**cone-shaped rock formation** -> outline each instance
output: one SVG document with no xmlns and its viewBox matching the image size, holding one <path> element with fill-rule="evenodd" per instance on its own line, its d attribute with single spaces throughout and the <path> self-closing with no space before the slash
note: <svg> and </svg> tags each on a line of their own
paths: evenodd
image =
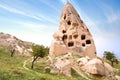
<svg viewBox="0 0 120 80">
<path fill-rule="evenodd" d="M 50 55 L 58 56 L 59 55 L 70 52 L 76 54 L 80 55 L 81 56 L 87 56 L 91 58 L 97 57 L 96 56 L 96 50 L 92 36 L 89 31 L 85 24 L 81 19 L 79 15 L 72 5 L 68 2 L 65 6 L 62 11 L 62 14 L 60 20 L 60 25 L 58 31 L 54 33 L 53 38 L 54 36 L 54 41 L 53 41 L 51 46 L 50 49 Z"/>
</svg>

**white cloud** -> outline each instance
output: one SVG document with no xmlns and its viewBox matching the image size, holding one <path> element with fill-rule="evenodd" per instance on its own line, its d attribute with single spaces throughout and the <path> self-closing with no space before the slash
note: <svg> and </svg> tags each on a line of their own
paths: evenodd
<svg viewBox="0 0 120 80">
<path fill-rule="evenodd" d="M 119 36 L 117 33 L 117 35 L 112 32 L 104 32 L 99 35 L 95 37 L 94 38 L 95 43 L 97 51 L 99 56 L 103 55 L 103 52 L 106 51 L 110 51 L 118 54 L 119 51 L 120 53 L 120 50 L 118 49 L 120 46 L 120 42 L 119 44 L 120 38 L 117 36 Z M 120 55 L 119 54 L 119 56 L 120 56 Z"/>
<path fill-rule="evenodd" d="M 27 28 L 27 30 L 23 31 L 25 30 L 21 31 L 16 31 L 18 32 L 14 31 L 10 31 L 12 32 L 7 31 L 10 33 L 23 40 L 33 42 L 38 44 L 42 44 L 46 46 L 50 46 L 52 39 L 53 41 L 53 36 L 52 36 L 55 31 L 56 31 L 58 27 L 57 26 L 47 25 L 34 23 L 26 22 L 15 22 L 17 23 L 21 26 Z"/>
<path fill-rule="evenodd" d="M 2 8 L 11 12 L 19 14 L 25 15 L 25 13 L 21 11 L 14 8 L 13 8 L 3 5 L 0 4 L 0 8 Z"/>
<path fill-rule="evenodd" d="M 35 32 L 37 33 L 33 32 L 22 32 L 16 31 L 18 32 L 12 31 L 14 32 L 9 33 L 17 37 L 22 40 L 36 43 L 37 44 L 41 44 L 46 46 L 50 46 L 52 39 L 52 34 L 50 33 L 44 33 L 40 34 L 42 33 L 39 33 Z"/>
<path fill-rule="evenodd" d="M 114 10 L 113 7 L 109 5 L 104 3 L 105 2 L 100 1 L 98 5 L 99 5 L 99 6 L 103 12 L 103 13 L 106 17 L 107 18 L 107 22 L 110 23 L 118 22 L 119 21 L 120 23 L 120 13 L 117 9 L 116 11 L 114 7 Z"/>
<path fill-rule="evenodd" d="M 23 27 L 28 28 L 26 29 L 31 30 L 35 32 L 44 32 L 48 33 L 51 32 L 55 32 L 55 31 L 57 27 L 57 25 L 53 25 L 43 24 L 39 23 L 41 24 L 29 22 L 19 22 L 21 21 L 17 22 L 16 23 Z"/>
<path fill-rule="evenodd" d="M 55 12 L 59 13 L 60 11 L 59 12 L 60 8 L 59 10 L 57 5 L 57 7 L 49 2 L 50 1 L 44 0 L 40 0 L 41 2 L 47 5 L 53 9 L 55 10 Z"/>
<path fill-rule="evenodd" d="M 22 15 L 30 17 L 38 20 L 42 20 L 42 19 L 34 15 L 30 15 L 29 13 L 26 13 L 22 11 L 15 8 L 10 7 L 5 5 L 0 4 L 0 8 L 2 8 L 10 12 Z"/>
<path fill-rule="evenodd" d="M 119 14 L 115 13 L 111 13 L 113 14 L 107 15 L 107 19 L 108 23 L 112 23 L 118 21 L 120 21 L 120 12 Z"/>
<path fill-rule="evenodd" d="M 0 4 L 0 8 L 2 8 L 10 12 L 22 15 L 32 18 L 37 20 L 44 21 L 48 21 L 52 23 L 57 24 L 55 20 L 56 19 L 51 19 L 47 17 L 46 17 L 39 13 L 37 14 L 33 14 L 27 13 L 23 11 L 19 10 L 15 8 L 4 5 Z"/>
<path fill-rule="evenodd" d="M 65 3 L 69 0 L 62 0 L 60 1 L 64 4 L 67 4 Z"/>
</svg>

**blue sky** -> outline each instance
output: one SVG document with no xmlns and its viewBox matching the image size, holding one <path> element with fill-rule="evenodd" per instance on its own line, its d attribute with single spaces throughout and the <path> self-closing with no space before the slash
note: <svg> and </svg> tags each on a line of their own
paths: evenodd
<svg viewBox="0 0 120 80">
<path fill-rule="evenodd" d="M 62 9 L 67 2 L 68 1 L 72 4 L 80 15 L 81 18 L 85 23 L 91 32 L 91 33 L 93 36 L 97 50 L 98 57 L 102 55 L 104 51 L 110 51 L 115 53 L 117 57 L 120 57 L 120 4 L 120 0 L 0 0 L 0 32 L 8 33 L 13 35 L 19 38 L 20 39 L 27 41 L 30 41 L 38 44 L 42 44 L 46 46 L 50 46 L 53 39 L 53 33 L 58 29 L 59 25 L 59 21 L 61 14 Z"/>
</svg>

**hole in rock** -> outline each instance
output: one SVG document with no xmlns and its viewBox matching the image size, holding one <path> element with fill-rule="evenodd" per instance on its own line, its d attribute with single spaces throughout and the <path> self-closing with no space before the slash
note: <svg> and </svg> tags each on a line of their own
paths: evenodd
<svg viewBox="0 0 120 80">
<path fill-rule="evenodd" d="M 81 40 L 84 40 L 86 36 L 85 35 L 81 35 Z"/>
<path fill-rule="evenodd" d="M 69 42 L 68 45 L 68 47 L 70 47 L 74 46 L 74 43 L 73 42 Z"/>
<path fill-rule="evenodd" d="M 71 21 L 68 21 L 67 24 L 70 25 L 71 25 Z"/>
<path fill-rule="evenodd" d="M 66 14 L 64 17 L 64 21 L 66 18 Z"/>
<path fill-rule="evenodd" d="M 78 36 L 77 34 L 73 36 L 75 39 L 79 37 Z"/>
<path fill-rule="evenodd" d="M 62 39 L 63 41 L 67 39 L 67 35 L 63 35 Z"/>
<path fill-rule="evenodd" d="M 64 30 L 61 32 L 66 33 L 66 31 Z"/>
<path fill-rule="evenodd" d="M 86 44 L 91 44 L 91 41 L 90 40 L 86 40 Z"/>
<path fill-rule="evenodd" d="M 85 43 L 82 43 L 82 46 L 85 47 Z"/>
</svg>

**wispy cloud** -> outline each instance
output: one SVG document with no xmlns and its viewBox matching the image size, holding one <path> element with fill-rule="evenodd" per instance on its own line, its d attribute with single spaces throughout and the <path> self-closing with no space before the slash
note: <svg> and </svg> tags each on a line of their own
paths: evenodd
<svg viewBox="0 0 120 80">
<path fill-rule="evenodd" d="M 2 8 L 10 12 L 22 15 L 33 18 L 39 20 L 43 20 L 41 18 L 37 17 L 38 16 L 31 15 L 28 13 L 26 13 L 22 11 L 15 8 L 10 7 L 5 5 L 0 4 L 0 8 Z"/>
<path fill-rule="evenodd" d="M 108 24 L 109 23 L 113 23 L 117 21 L 120 21 L 120 12 L 117 10 L 115 10 L 112 8 L 113 7 L 105 3 L 100 0 L 99 2 L 99 6 L 103 12 L 104 15 L 106 16 Z"/>
<path fill-rule="evenodd" d="M 64 4 L 66 4 L 67 1 L 70 1 L 68 0 L 62 0 L 60 1 Z"/>
<path fill-rule="evenodd" d="M 55 31 L 57 27 L 56 25 L 49 25 L 49 28 L 47 24 L 43 24 L 39 23 L 41 24 L 29 22 L 22 22 L 18 21 L 20 22 L 16 22 L 17 24 L 23 27 L 28 29 L 29 30 L 36 32 L 44 32 L 44 34 L 47 33 L 55 32 Z"/>
<path fill-rule="evenodd" d="M 41 44 L 46 46 L 50 46 L 52 39 L 51 33 L 45 34 L 47 33 L 43 34 L 42 32 L 42 34 L 39 32 L 34 33 L 36 32 L 31 32 L 25 31 L 27 32 L 22 31 L 24 32 L 20 31 L 21 32 L 17 31 L 10 31 L 9 34 L 13 35 L 22 40 L 36 43 L 37 44 Z M 49 39 L 49 40 L 48 41 L 48 39 Z"/>
<path fill-rule="evenodd" d="M 118 14 L 114 12 L 113 12 L 109 15 L 110 14 L 106 15 L 108 23 L 113 23 L 117 21 L 120 21 L 120 13 Z"/>
<path fill-rule="evenodd" d="M 52 25 L 49 25 L 49 28 L 48 25 L 43 24 L 39 24 L 30 22 L 22 22 L 18 21 L 20 22 L 16 22 L 19 26 L 23 27 L 23 30 L 8 30 L 6 31 L 13 35 L 23 40 L 38 43 L 36 44 L 41 44 L 46 46 L 50 46 L 51 42 L 53 39 L 52 34 L 53 36 L 53 34 L 57 29 L 57 27 Z"/>
<path fill-rule="evenodd" d="M 10 7 L 0 4 L 0 8 L 2 8 L 8 11 L 19 14 L 24 15 L 25 15 L 25 13 L 21 11 L 14 8 Z"/>
<path fill-rule="evenodd" d="M 57 24 L 55 20 L 56 19 L 51 19 L 42 15 L 43 14 L 38 13 L 37 15 L 35 14 L 25 13 L 27 12 L 22 11 L 12 7 L 0 4 L 0 8 L 2 8 L 10 12 L 15 13 L 17 14 L 26 16 L 40 21 L 47 21 L 54 24 Z"/>
<path fill-rule="evenodd" d="M 60 12 L 58 8 L 58 6 L 56 6 L 50 3 L 49 1 L 45 0 L 41 0 L 39 1 L 47 5 L 53 9 L 55 10 L 55 12 L 59 13 Z"/>
<path fill-rule="evenodd" d="M 62 3 L 65 4 L 67 0 L 61 0 Z"/>
</svg>

